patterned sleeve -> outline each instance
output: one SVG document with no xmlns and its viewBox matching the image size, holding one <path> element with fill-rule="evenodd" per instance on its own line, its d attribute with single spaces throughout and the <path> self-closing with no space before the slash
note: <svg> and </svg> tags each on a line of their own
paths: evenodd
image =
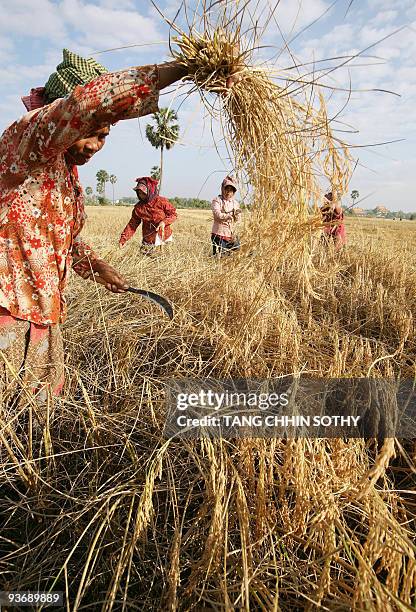
<svg viewBox="0 0 416 612">
<path fill-rule="evenodd" d="M 90 246 L 78 235 L 73 241 L 72 252 L 72 261 L 73 259 L 72 267 L 76 273 L 82 275 L 82 273 L 91 271 L 92 263 L 99 258 Z"/>
<path fill-rule="evenodd" d="M 79 139 L 87 137 L 97 130 L 120 120 L 133 118 L 158 112 L 159 80 L 157 64 L 101 75 L 86 85 L 76 87 L 71 94 L 25 116 L 10 127 L 17 131 L 22 130 L 22 135 L 17 153 L 19 158 L 25 163 L 28 170 L 44 165 L 49 160 L 64 152 Z"/>
<path fill-rule="evenodd" d="M 121 234 L 119 241 L 119 244 L 122 246 L 129 240 L 132 238 L 141 222 L 141 218 L 137 215 L 135 210 L 133 208 L 133 212 L 129 222 L 126 226 Z"/>
</svg>

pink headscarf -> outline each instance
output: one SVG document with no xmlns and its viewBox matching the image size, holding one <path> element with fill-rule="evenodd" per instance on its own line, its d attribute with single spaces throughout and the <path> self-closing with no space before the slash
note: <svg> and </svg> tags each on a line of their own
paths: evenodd
<svg viewBox="0 0 416 612">
<path fill-rule="evenodd" d="M 21 99 L 27 110 L 27 111 L 31 111 L 40 108 L 46 104 L 44 97 L 45 89 L 44 87 L 38 87 L 36 88 L 32 88 L 29 95 L 21 98 Z"/>
<path fill-rule="evenodd" d="M 235 179 L 231 176 L 227 175 L 222 182 L 222 188 L 224 188 L 227 186 L 232 186 L 236 193 L 237 189 L 237 185 L 236 187 Z"/>
<path fill-rule="evenodd" d="M 140 183 L 145 185 L 147 190 L 147 197 L 145 200 L 141 200 L 141 203 L 145 204 L 151 202 L 158 194 L 158 181 L 150 177 L 140 177 L 136 179 L 136 186 L 132 189 L 137 190 Z"/>
</svg>

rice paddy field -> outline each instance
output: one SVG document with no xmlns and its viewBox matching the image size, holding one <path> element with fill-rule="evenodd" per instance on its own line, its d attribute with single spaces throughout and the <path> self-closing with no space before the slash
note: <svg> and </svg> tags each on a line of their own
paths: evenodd
<svg viewBox="0 0 416 612">
<path fill-rule="evenodd" d="M 68 291 L 69 317 L 63 328 L 66 346 L 66 386 L 62 398 L 46 412 L 29 403 L 15 419 L 2 420 L 0 524 L 2 589 L 64 591 L 66 610 L 412 610 L 415 604 L 415 446 L 410 440 L 316 439 L 165 440 L 162 433 L 166 411 L 163 382 L 171 377 L 270 377 L 302 371 L 321 376 L 415 376 L 415 222 L 347 219 L 349 242 L 344 252 L 323 251 L 316 236 L 310 235 L 312 265 L 308 273 L 307 288 L 291 251 L 272 258 L 273 268 L 267 267 L 263 254 L 243 253 L 219 262 L 209 257 L 210 211 L 179 210 L 174 243 L 156 258 L 140 255 L 140 230 L 122 251 L 117 248 L 118 236 L 130 214 L 130 208 L 91 208 L 84 233 L 98 252 L 121 270 L 132 285 L 158 292 L 170 299 L 176 308 L 173 322 L 136 296 L 115 295 L 73 275 Z"/>
<path fill-rule="evenodd" d="M 346 223 L 349 245 L 378 245 L 390 248 L 400 245 L 400 250 L 407 252 L 411 257 L 416 255 L 416 222 L 405 220 L 400 221 L 380 218 L 346 216 Z M 87 207 L 88 220 L 85 232 L 90 237 L 94 245 L 102 239 L 103 233 L 108 234 L 108 223 L 114 230 L 114 236 L 106 235 L 103 243 L 108 247 L 114 246 L 115 251 L 118 242 L 119 234 L 130 217 L 132 208 L 128 207 Z M 184 238 L 188 239 L 190 234 L 197 239 L 192 244 L 192 252 L 205 247 L 205 253 L 210 252 L 210 235 L 212 220 L 212 212 L 208 209 L 180 209 L 178 213 L 178 220 L 175 227 L 175 251 L 177 256 L 179 247 L 177 243 Z M 140 234 L 139 229 L 134 240 L 136 247 L 140 244 Z M 245 218 L 249 215 L 247 211 Z"/>
</svg>

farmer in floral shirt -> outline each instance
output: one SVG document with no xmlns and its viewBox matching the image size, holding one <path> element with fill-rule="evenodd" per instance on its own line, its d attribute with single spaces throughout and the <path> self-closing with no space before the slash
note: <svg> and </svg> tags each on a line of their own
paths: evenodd
<svg viewBox="0 0 416 612">
<path fill-rule="evenodd" d="M 16 374 L 20 374 L 20 380 L 43 392 L 48 388 L 57 393 L 63 385 L 63 349 L 59 325 L 65 318 L 66 311 L 64 293 L 70 266 L 84 278 L 93 277 L 112 292 L 124 292 L 129 285 L 117 271 L 97 256 L 80 236 L 85 220 L 83 194 L 76 167 L 84 164 L 103 147 L 110 130 L 110 125 L 120 120 L 134 118 L 158 111 L 158 91 L 184 76 L 183 69 L 176 62 L 132 68 L 110 74 L 92 59 L 86 60 L 64 49 L 64 60 L 43 88 L 34 89 L 23 101 L 29 112 L 6 129 L 0 140 L 0 403 L 10 380 L 16 381 Z M 227 86 L 234 83 L 232 75 Z"/>
</svg>

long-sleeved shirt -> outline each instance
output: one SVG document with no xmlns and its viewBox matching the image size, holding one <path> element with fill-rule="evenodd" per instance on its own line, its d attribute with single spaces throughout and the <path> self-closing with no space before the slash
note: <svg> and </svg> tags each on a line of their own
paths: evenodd
<svg viewBox="0 0 416 612">
<path fill-rule="evenodd" d="M 97 257 L 79 235 L 86 219 L 83 194 L 75 168 L 68 167 L 64 154 L 73 143 L 118 120 L 132 118 L 156 112 L 158 108 L 158 92 L 159 82 L 157 65 L 129 69 L 100 76 L 84 86 L 77 86 L 70 95 L 25 115 L 6 129 L 0 139 L 0 304 L 15 317 L 45 325 L 62 322 L 67 312 L 63 293 L 72 262 L 75 271 L 91 267 L 87 259 Z"/>
<path fill-rule="evenodd" d="M 155 244 L 157 232 L 162 240 L 167 240 L 172 234 L 171 224 L 175 221 L 177 217 L 176 210 L 169 200 L 161 196 L 157 196 L 150 202 L 145 204 L 137 203 L 133 210 L 131 218 L 121 234 L 119 243 L 123 245 L 132 237 L 141 223 L 142 223 L 143 244 Z M 157 226 L 162 221 L 166 224 L 162 236 L 162 230 L 156 231 Z"/>
<path fill-rule="evenodd" d="M 231 238 L 233 230 L 235 218 L 235 211 L 240 210 L 240 205 L 235 199 L 227 200 L 223 199 L 220 195 L 213 199 L 211 206 L 213 217 L 212 235 L 213 234 L 219 235 L 225 238 Z"/>
</svg>

